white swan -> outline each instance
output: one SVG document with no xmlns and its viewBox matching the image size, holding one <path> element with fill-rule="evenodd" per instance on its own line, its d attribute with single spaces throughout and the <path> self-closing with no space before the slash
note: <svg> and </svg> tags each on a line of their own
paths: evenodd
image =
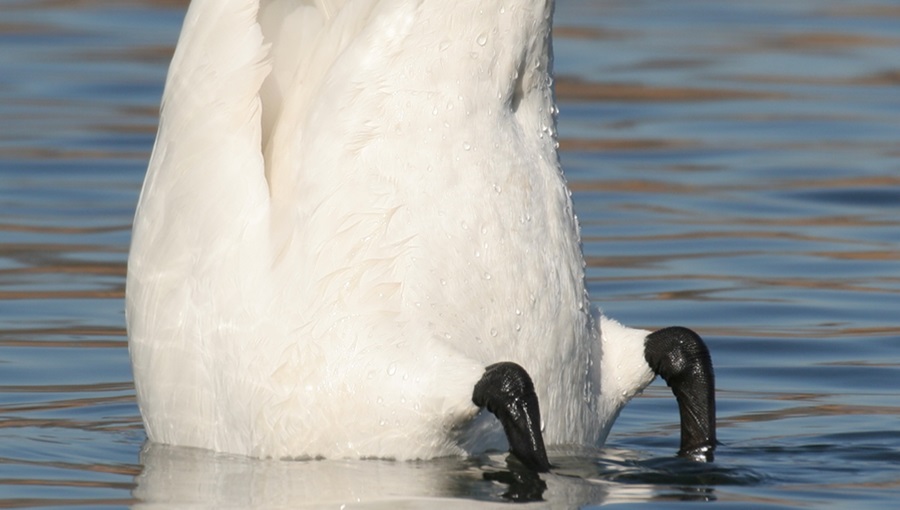
<svg viewBox="0 0 900 510">
<path fill-rule="evenodd" d="M 552 0 L 194 0 L 190 5 L 166 83 L 158 134 L 136 214 L 127 277 L 127 324 L 137 395 L 149 440 L 259 457 L 387 457 L 405 459 L 464 454 L 504 444 L 504 429 L 513 453 L 533 469 L 548 469 L 543 444 L 601 444 L 623 405 L 660 373 L 673 386 L 682 412 L 682 455 L 711 459 L 716 440 L 711 366 L 703 342 L 687 329 L 672 328 L 655 333 L 627 328 L 591 309 L 585 286 L 579 230 L 557 158 L 550 44 Z"/>
</svg>

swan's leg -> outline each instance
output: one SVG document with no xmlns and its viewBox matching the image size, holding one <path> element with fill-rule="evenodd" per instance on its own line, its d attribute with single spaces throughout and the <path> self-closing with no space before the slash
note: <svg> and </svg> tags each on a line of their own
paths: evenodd
<svg viewBox="0 0 900 510">
<path fill-rule="evenodd" d="M 678 455 L 700 461 L 713 461 L 716 443 L 715 402 L 715 389 L 713 369 L 710 355 L 707 346 L 697 334 L 689 329 L 681 327 L 670 327 L 655 332 L 647 336 L 644 347 L 646 361 L 653 371 L 667 382 L 676 397 L 679 407 L 681 423 L 681 444 Z"/>
<path fill-rule="evenodd" d="M 523 367 L 511 362 L 502 362 L 488 366 L 483 376 L 475 386 L 472 399 L 477 406 L 486 408 L 498 418 L 504 429 L 512 453 L 526 466 L 539 472 L 547 472 L 551 467 L 547 458 L 540 426 L 541 422 L 538 400 L 530 377 Z"/>
</svg>

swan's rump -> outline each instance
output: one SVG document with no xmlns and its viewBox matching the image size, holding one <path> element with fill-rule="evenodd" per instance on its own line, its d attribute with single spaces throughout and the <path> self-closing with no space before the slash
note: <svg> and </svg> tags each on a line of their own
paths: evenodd
<svg viewBox="0 0 900 510">
<path fill-rule="evenodd" d="M 565 394 L 586 394 L 590 327 L 577 229 L 557 163 L 549 69 L 549 8 L 545 2 L 523 2 L 474 17 L 482 2 L 274 0 L 253 1 L 193 0 L 166 83 L 159 132 L 135 220 L 127 286 L 128 331 L 139 403 L 151 440 L 261 456 L 353 456 L 428 457 L 460 452 L 450 430 L 476 413 L 470 394 L 485 365 L 501 360 L 516 360 L 532 372 L 543 407 L 567 418 L 546 428 L 548 442 L 573 441 L 599 434 L 581 417 L 584 401 Z"/>
</svg>

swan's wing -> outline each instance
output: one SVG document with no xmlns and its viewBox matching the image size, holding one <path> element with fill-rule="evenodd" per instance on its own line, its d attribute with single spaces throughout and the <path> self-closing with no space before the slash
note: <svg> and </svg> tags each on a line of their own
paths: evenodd
<svg viewBox="0 0 900 510">
<path fill-rule="evenodd" d="M 258 18 L 265 38 L 270 47 L 270 57 L 273 70 L 261 89 L 265 108 L 263 114 L 263 138 L 268 141 L 274 123 L 279 119 L 285 95 L 300 85 L 306 98 L 311 98 L 341 48 L 340 39 L 347 39 L 346 35 L 334 29 L 335 19 L 344 4 L 344 0 L 262 0 Z M 365 2 L 354 7 L 356 11 L 367 10 L 373 2 Z M 299 72 L 301 84 L 294 83 Z"/>
<path fill-rule="evenodd" d="M 126 290 L 127 323 L 138 394 L 151 439 L 210 447 L 209 438 L 203 437 L 204 420 L 214 420 L 215 374 L 205 373 L 209 356 L 240 356 L 223 344 L 213 349 L 210 342 L 228 343 L 227 335 L 218 333 L 229 324 L 241 324 L 250 307 L 264 307 L 269 211 L 261 143 L 259 88 L 269 71 L 262 31 L 257 22 L 258 0 L 194 0 L 190 5 L 165 86 L 158 133 L 135 217 Z M 177 439 L 165 436 L 163 429 L 181 434 Z"/>
<path fill-rule="evenodd" d="M 383 191 L 375 181 L 382 177 L 360 157 L 357 131 L 364 131 L 386 110 L 380 101 L 359 101 L 355 93 L 377 88 L 378 82 L 365 71 L 376 64 L 365 59 L 386 58 L 383 49 L 404 35 L 388 28 L 410 23 L 419 3 L 413 0 L 311 1 L 273 0 L 263 3 L 259 19 L 267 42 L 271 45 L 273 73 L 263 86 L 263 141 L 272 212 L 272 237 L 276 278 L 285 288 L 283 296 L 312 318 L 332 315 L 322 310 L 335 306 L 354 309 L 354 313 L 396 313 L 398 283 L 392 280 L 392 262 L 401 248 L 395 242 L 380 252 L 363 249 L 363 240 L 379 234 L 394 204 L 374 208 L 371 203 L 380 192 L 399 200 L 393 190 Z M 380 66 L 376 75 L 394 72 L 388 67 Z M 395 299 L 368 299 L 380 295 Z"/>
<path fill-rule="evenodd" d="M 200 258 L 214 259 L 218 256 L 210 251 L 209 246 L 225 246 L 248 234 L 249 224 L 260 221 L 268 199 L 261 145 L 259 89 L 269 70 L 262 33 L 256 21 L 256 1 L 194 0 L 189 8 L 167 80 L 161 109 L 159 130 L 136 214 L 132 252 L 137 258 L 131 264 L 156 263 L 169 269 L 179 267 L 177 260 L 196 265 Z"/>
<path fill-rule="evenodd" d="M 262 91 L 264 105 L 263 120 L 264 149 L 269 184 L 275 206 L 283 205 L 294 206 L 302 192 L 295 186 L 305 175 L 314 180 L 322 179 L 324 174 L 348 170 L 302 166 L 303 155 L 309 151 L 346 152 L 345 141 L 339 131 L 333 131 L 326 144 L 311 147 L 307 139 L 310 131 L 330 130 L 333 119 L 314 118 L 314 110 L 323 107 L 323 96 L 328 95 L 329 81 L 335 81 L 334 68 L 359 66 L 357 56 L 346 51 L 373 22 L 373 12 L 391 10 L 391 6 L 378 1 L 310 0 L 263 0 L 259 18 L 267 42 L 271 44 L 273 70 Z M 338 105 L 328 104 L 329 109 Z"/>
</svg>

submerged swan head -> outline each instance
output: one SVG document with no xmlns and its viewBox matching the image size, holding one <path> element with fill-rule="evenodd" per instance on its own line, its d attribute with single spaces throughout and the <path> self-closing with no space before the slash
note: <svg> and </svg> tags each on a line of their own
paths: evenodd
<svg viewBox="0 0 900 510">
<path fill-rule="evenodd" d="M 488 6 L 472 1 L 192 0 L 169 72 L 157 138 L 135 218 L 126 292 L 129 340 L 139 404 L 150 440 L 260 457 L 387 457 L 405 459 L 469 453 L 508 444 L 515 456 L 534 470 L 550 469 L 544 444 L 601 444 L 623 405 L 659 374 L 673 387 L 681 412 L 683 457 L 711 460 L 715 444 L 714 387 L 710 357 L 699 335 L 680 327 L 652 332 L 627 328 L 592 309 L 586 291 L 578 225 L 558 161 L 551 73 L 551 1 L 513 0 Z"/>
</svg>

